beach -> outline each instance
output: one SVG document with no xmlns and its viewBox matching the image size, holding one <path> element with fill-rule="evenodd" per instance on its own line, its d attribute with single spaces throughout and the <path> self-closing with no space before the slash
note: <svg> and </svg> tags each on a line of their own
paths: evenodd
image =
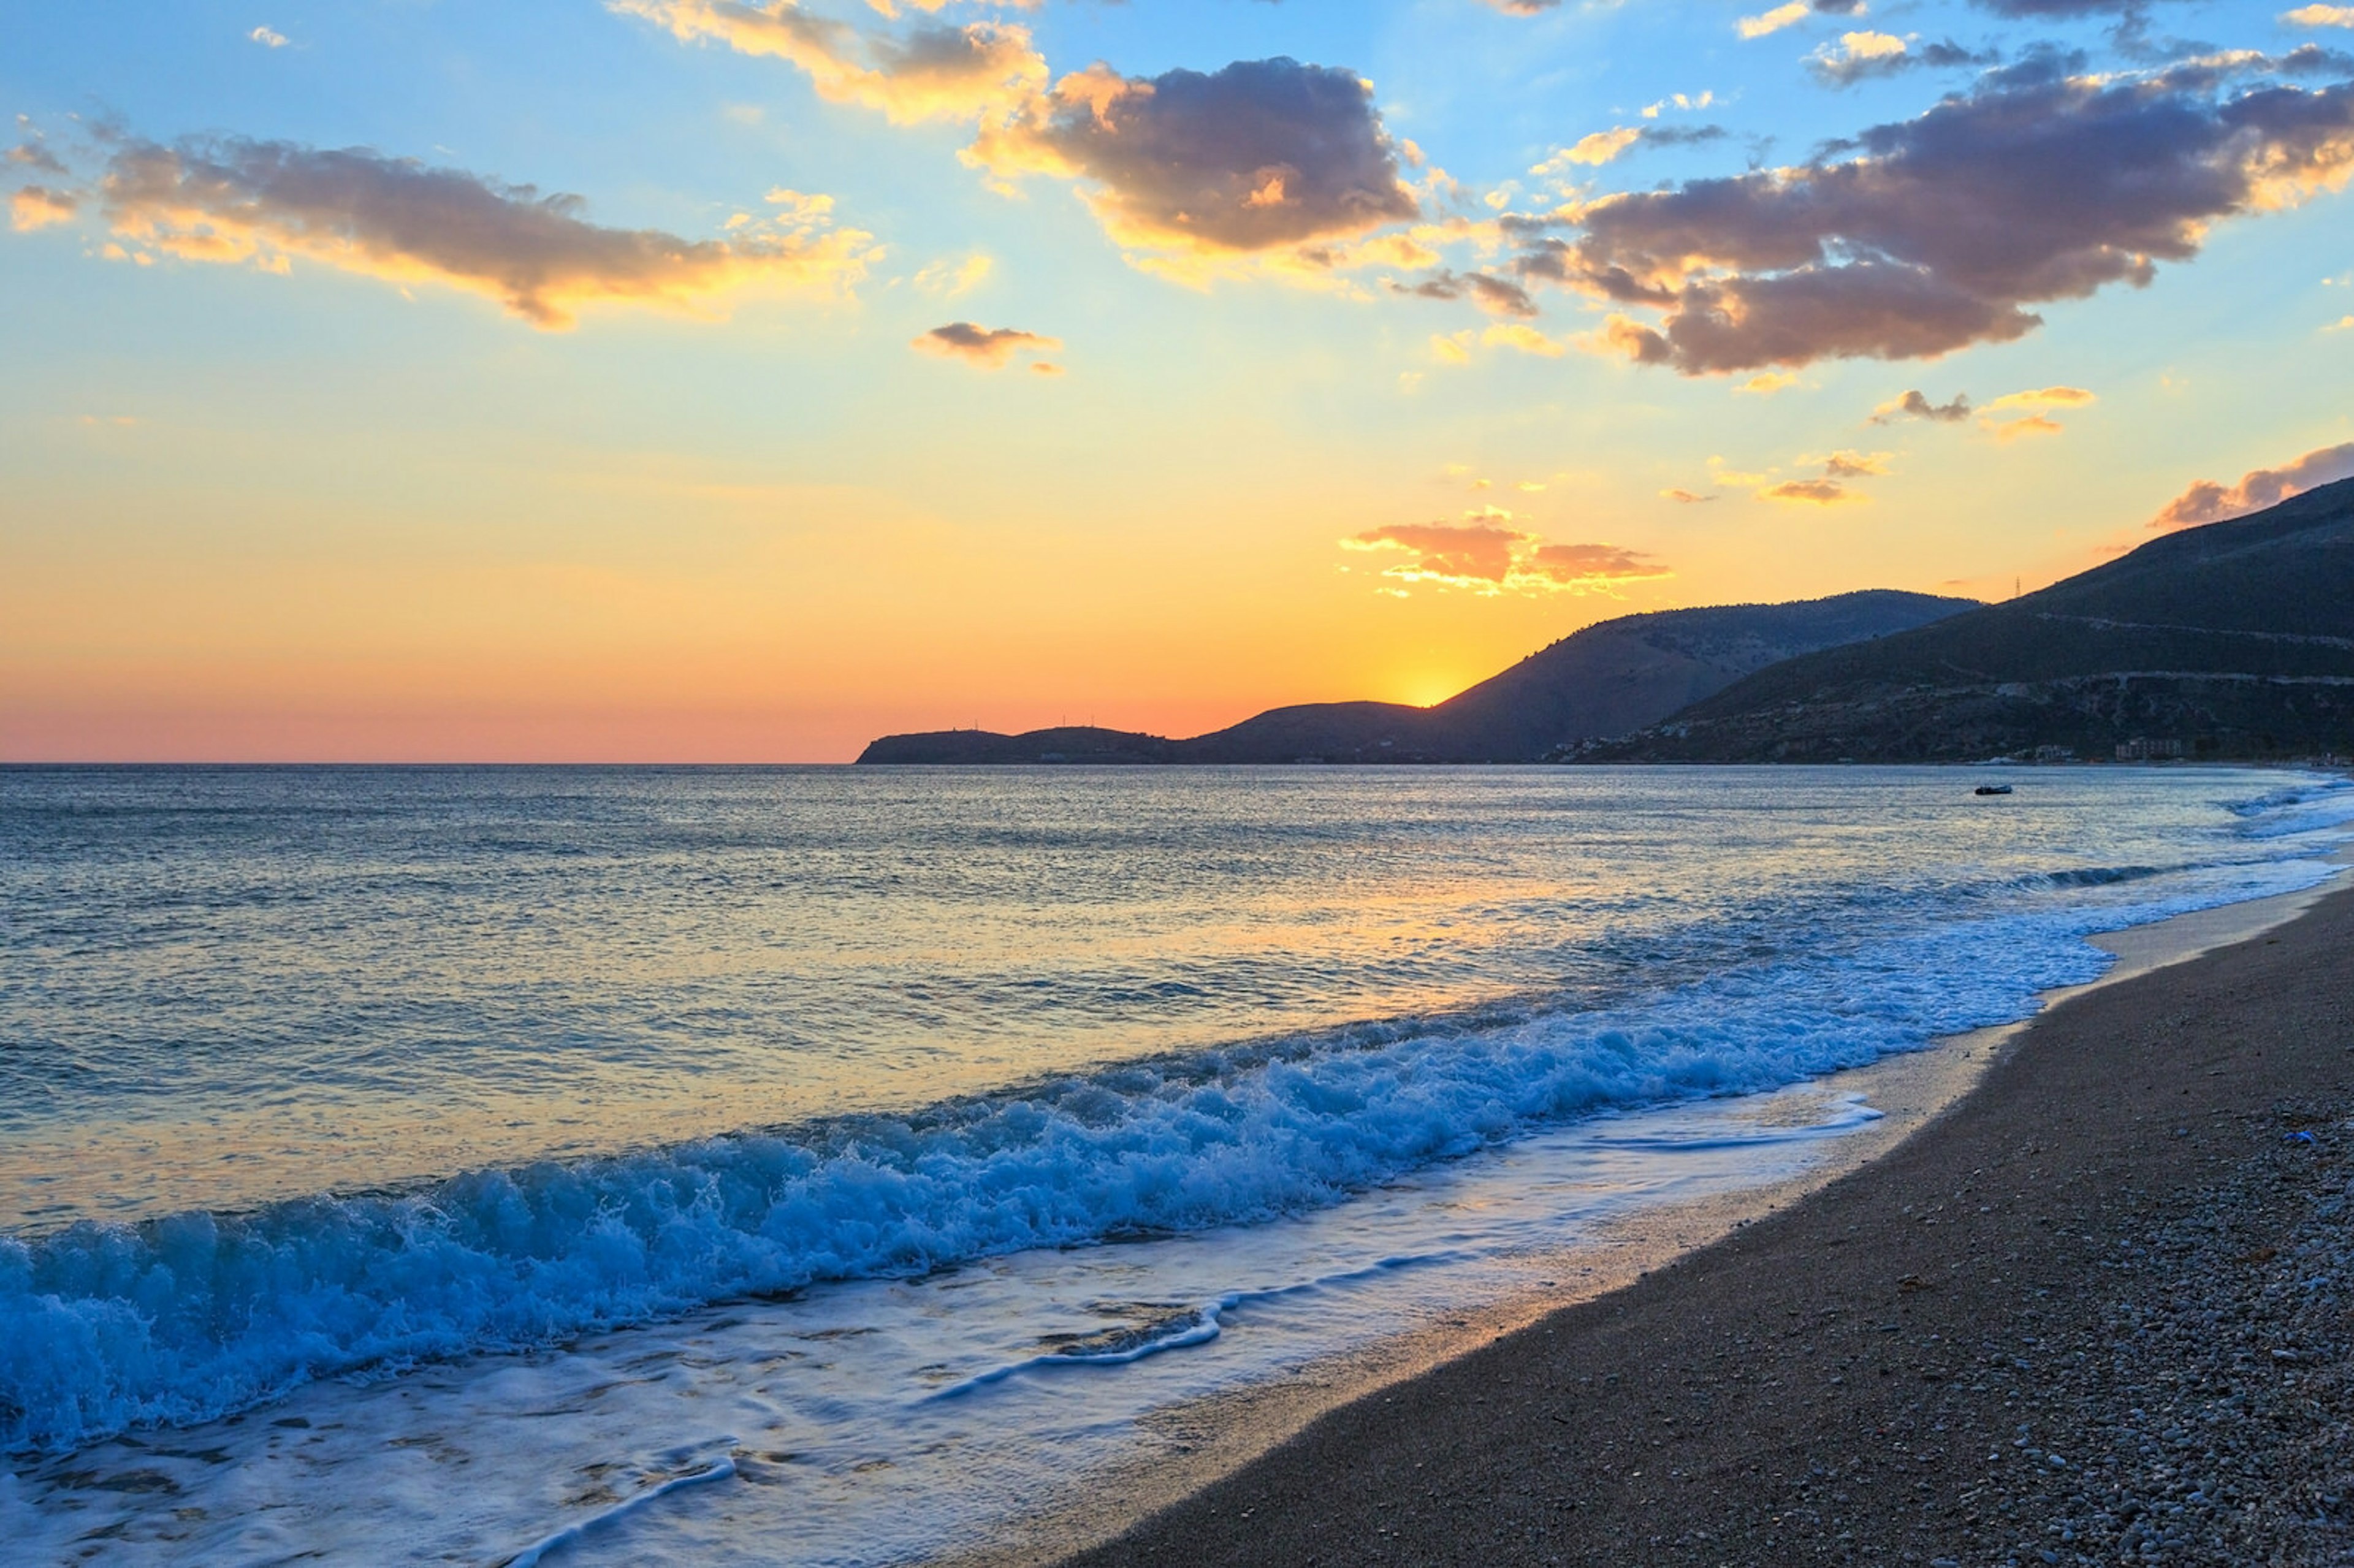
<svg viewBox="0 0 2354 1568">
<path fill-rule="evenodd" d="M 2354 1055 L 2354 892 L 2337 892 L 2271 932 L 2066 1000 L 2008 1040 L 1974 1091 L 1884 1157 L 1610 1295 L 1566 1308 L 1436 1368 L 1328 1413 L 1265 1455 L 1069 1563 L 1789 1563 L 2338 1562 L 2354 1549 L 2345 1309 L 2354 1252 L 2345 1224 Z"/>
<path fill-rule="evenodd" d="M 1 295 L 0 506 L 0 1567 L 1048 1568 L 1084 1564 L 2354 1563 L 2354 8 L 2149 0 L 1383 0 L 1194 4 L 1013 0 L 335 0 L 296 7 L 17 5 L 6 28 Z"/>
<path fill-rule="evenodd" d="M 1820 1394 L 1861 1398 L 1861 1346 L 1937 1394 L 2011 1340 L 1960 1347 L 1939 1309 L 1996 1321 L 1976 1275 L 1886 1250 L 1876 1218 L 1831 1225 L 1848 1317 L 1746 1318 L 1762 1282 L 1825 1277 L 1807 1245 L 1711 1287 L 1727 1249 L 1761 1245 L 1824 1188 L 1877 1192 L 1946 1131 L 2029 1019 L 2140 993 L 2139 971 L 2280 927 L 2330 895 L 2354 797 L 2337 779 L 2237 770 L 2050 770 L 1987 808 L 1937 769 L 1292 776 L 1019 777 L 828 772 L 16 776 L 17 824 L 32 866 L 20 941 L 52 963 L 51 985 L 0 1002 L 46 1052 L 19 1054 L 0 1189 L 21 1220 L 1 1289 L 0 1419 L 12 1426 L 0 1534 L 29 1561 L 264 1562 L 291 1556 L 504 1562 L 543 1548 L 592 1561 L 1037 1563 L 1100 1546 L 1170 1508 L 1161 1561 L 1197 1557 L 1203 1507 L 1254 1510 L 1239 1542 L 1278 1559 L 1429 1561 L 1428 1529 L 1475 1555 L 1624 1557 L 1609 1529 L 1721 1539 L 1740 1487 L 1785 1527 L 1830 1493 L 1773 1489 L 1847 1461 L 1807 1447 Z M 1871 1415 L 1866 1457 L 1967 1457 L 1926 1410 Z M 1684 1523 L 1659 1525 L 1659 1467 L 1704 1478 Z M 1750 1476 L 1685 1445 L 1717 1440 L 1796 1466 Z M 2035 1088 L 2105 1128 L 2104 1090 Z"/>
</svg>

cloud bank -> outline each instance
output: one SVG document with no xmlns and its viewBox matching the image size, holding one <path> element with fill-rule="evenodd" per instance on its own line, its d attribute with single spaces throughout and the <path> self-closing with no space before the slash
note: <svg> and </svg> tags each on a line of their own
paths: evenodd
<svg viewBox="0 0 2354 1568">
<path fill-rule="evenodd" d="M 139 141 L 121 145 L 98 185 L 99 200 L 114 235 L 139 249 L 195 261 L 257 264 L 281 270 L 292 257 L 390 281 L 439 283 L 487 296 L 543 330 L 568 327 L 578 307 L 594 303 L 633 303 L 690 309 L 741 290 L 833 291 L 855 281 L 875 254 L 870 235 L 811 222 L 792 228 L 755 225 L 724 240 L 690 240 L 657 230 L 607 228 L 586 220 L 582 200 L 361 149 L 317 150 L 285 143 L 224 138 L 187 141 L 172 147 Z"/>
<path fill-rule="evenodd" d="M 2260 511 L 2317 486 L 2354 476 L 2354 441 L 2310 451 L 2282 467 L 2248 471 L 2236 485 L 2227 487 L 2214 481 L 2197 481 L 2150 521 L 2149 528 L 2169 531 L 2227 520 Z"/>
<path fill-rule="evenodd" d="M 867 33 L 841 21 L 815 15 L 792 0 L 755 6 L 732 0 L 610 0 L 610 10 L 651 21 L 684 42 L 716 42 L 743 54 L 779 58 L 805 71 L 820 98 L 876 109 L 896 124 L 1012 112 L 1044 89 L 1048 72 L 1025 27 L 996 21 L 967 24 L 921 23 L 901 36 Z"/>
<path fill-rule="evenodd" d="M 1553 219 L 1581 230 L 1574 239 L 1542 232 L 1530 239 L 1515 265 L 1523 279 L 1558 283 L 1627 308 L 1658 313 L 1656 325 L 1622 313 L 1605 327 L 1599 341 L 1631 358 L 1695 375 L 1796 366 L 1831 357 L 1929 358 L 1977 343 L 2013 341 L 2041 323 L 2031 305 L 2088 296 L 2108 284 L 2147 285 L 2160 262 L 2190 260 L 2216 221 L 2287 207 L 2354 175 L 2354 83 L 2313 90 L 2272 84 L 2219 100 L 2211 69 L 2128 80 L 2062 77 L 2031 66 L 1996 73 L 1976 92 L 1950 97 L 1914 120 L 1874 127 L 1839 149 L 1854 156 L 1599 198 Z"/>
<path fill-rule="evenodd" d="M 959 118 L 978 122 L 977 139 L 960 156 L 1008 189 L 1020 176 L 1043 175 L 1074 181 L 1114 241 L 1180 272 L 1200 271 L 1202 263 L 1287 252 L 1311 267 L 1328 268 L 1338 259 L 1313 248 L 1418 217 L 1421 211 L 1373 104 L 1370 85 L 1352 72 L 1281 58 L 1235 62 L 1211 73 L 1178 69 L 1151 78 L 1127 77 L 1101 62 L 1047 85 L 1047 69 L 1026 28 L 1005 22 L 921 23 L 901 34 L 869 32 L 809 11 L 796 0 L 609 0 L 610 9 L 652 21 L 684 42 L 717 42 L 738 52 L 780 58 L 806 71 L 821 98 L 876 108 L 896 122 Z M 1407 244 L 1392 259 L 1425 266 L 1436 256 Z M 908 0 L 930 13 L 953 0 Z M 875 7 L 896 16 L 893 0 Z"/>
<path fill-rule="evenodd" d="M 1128 78 L 1101 64 L 1069 75 L 1004 123 L 986 125 L 965 158 L 1002 178 L 1040 174 L 1077 181 L 1106 231 L 1124 248 L 1201 259 L 1264 253 L 1349 237 L 1419 215 L 1418 203 L 1401 180 L 1397 153 L 1379 122 L 1368 84 L 1348 71 L 1278 58 L 1233 63 L 1211 74 L 1178 69 L 1150 79 Z"/>
</svg>

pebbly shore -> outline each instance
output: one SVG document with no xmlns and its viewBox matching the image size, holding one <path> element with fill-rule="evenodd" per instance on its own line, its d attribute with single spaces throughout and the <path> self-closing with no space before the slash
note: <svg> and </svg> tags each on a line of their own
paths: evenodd
<svg viewBox="0 0 2354 1568">
<path fill-rule="evenodd" d="M 2354 1551 L 2354 889 L 2270 934 L 2065 1001 L 2018 1035 L 1977 1090 L 1884 1158 L 1615 1294 L 1564 1309 L 1426 1373 L 1331 1411 L 1265 1456 L 1069 1563 L 1729 1564 L 2348 1563 Z"/>
</svg>

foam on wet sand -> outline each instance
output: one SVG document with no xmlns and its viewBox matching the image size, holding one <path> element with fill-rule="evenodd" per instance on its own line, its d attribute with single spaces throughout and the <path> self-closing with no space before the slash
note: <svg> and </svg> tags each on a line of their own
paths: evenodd
<svg viewBox="0 0 2354 1568">
<path fill-rule="evenodd" d="M 2354 1406 L 2343 1328 L 2354 1258 L 2344 1221 L 2354 1147 L 2354 893 L 2338 893 L 2279 930 L 2072 999 L 2016 1036 L 1974 1093 L 1882 1159 L 1617 1293 L 1554 1314 L 1425 1374 L 1332 1411 L 1271 1452 L 1074 1563 L 1877 1562 L 2336 1561 L 2354 1540 Z"/>
</svg>

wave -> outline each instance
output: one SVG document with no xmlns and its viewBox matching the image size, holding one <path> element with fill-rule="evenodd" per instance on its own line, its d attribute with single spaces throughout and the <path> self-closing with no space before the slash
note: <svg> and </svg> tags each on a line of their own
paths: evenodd
<svg viewBox="0 0 2354 1568">
<path fill-rule="evenodd" d="M 2354 788 L 2354 779 L 2342 777 L 2325 776 L 2310 778 L 2252 797 L 2222 802 L 2223 809 L 2236 816 L 2246 819 L 2257 818 L 2280 811 L 2283 808 L 2306 804 L 2341 794 Z"/>
<path fill-rule="evenodd" d="M 550 1534 L 504 1560 L 500 1568 L 536 1568 L 552 1552 L 559 1552 L 584 1539 L 612 1529 L 628 1517 L 653 1502 L 682 1489 L 735 1478 L 738 1468 L 733 1457 L 721 1457 L 701 1469 L 673 1476 L 651 1485 L 628 1499 L 588 1519 Z"/>
<path fill-rule="evenodd" d="M 2249 800 L 2226 803 L 2226 809 L 2243 820 L 2236 830 L 2243 837 L 2260 842 L 2341 829 L 2354 822 L 2354 779 L 2333 778 L 2281 789 Z"/>
<path fill-rule="evenodd" d="M 2142 880 L 2167 874 L 2168 868 L 2137 865 L 2115 867 L 2094 867 L 2075 868 L 2043 874 L 2039 880 L 2045 885 L 2055 888 L 2096 887 Z"/>
<path fill-rule="evenodd" d="M 2312 885 L 2329 874 L 2311 862 L 2285 862 L 2213 872 L 2206 886 L 2127 906 L 2018 911 L 1867 939 L 1848 932 L 1796 933 L 1791 958 L 1724 971 L 1639 1002 L 1445 1028 L 1374 1030 L 1319 1042 L 1126 1065 L 895 1118 L 875 1117 L 722 1138 L 616 1157 L 470 1172 L 415 1192 L 311 1198 L 241 1214 L 194 1213 L 130 1227 L 84 1224 L 46 1237 L 0 1239 L 0 1450 L 65 1450 L 133 1425 L 202 1421 L 265 1402 L 316 1377 L 389 1374 L 424 1360 L 544 1346 L 578 1334 L 837 1280 L 915 1276 L 991 1255 L 1252 1222 L 1332 1203 L 1412 1170 L 1597 1111 L 1769 1089 L 2031 1012 L 2037 991 L 2095 979 L 2109 960 L 2081 938 L 2177 912 Z M 1106 1355 L 1216 1330 L 1214 1308 Z"/>
<path fill-rule="evenodd" d="M 1176 1310 L 1155 1321 L 1104 1333 L 969 1377 L 942 1388 L 929 1396 L 933 1401 L 956 1398 L 1026 1372 L 1062 1367 L 1096 1367 L 1126 1365 L 1168 1351 L 1190 1348 L 1213 1341 L 1223 1332 L 1222 1315 L 1244 1302 L 1252 1294 L 1263 1296 L 1275 1293 L 1230 1292 L 1204 1307 Z"/>
<path fill-rule="evenodd" d="M 1223 1316 L 1242 1307 L 1315 1293 L 1405 1269 L 1445 1265 L 1457 1260 L 1459 1254 L 1439 1252 L 1380 1258 L 1367 1266 L 1267 1288 L 1229 1291 L 1203 1306 L 1189 1308 L 1156 1303 L 1127 1304 L 1140 1321 L 1092 1335 L 1058 1340 L 1049 1351 L 981 1372 L 940 1388 L 927 1397 L 933 1402 L 955 1399 L 1023 1374 L 1068 1368 L 1124 1366 L 1171 1351 L 1193 1348 L 1214 1340 L 1224 1332 Z M 1120 1311 L 1119 1304 L 1094 1303 L 1091 1310 Z"/>
</svg>

